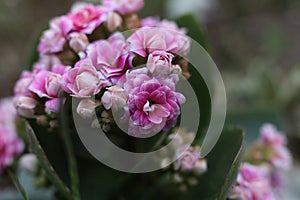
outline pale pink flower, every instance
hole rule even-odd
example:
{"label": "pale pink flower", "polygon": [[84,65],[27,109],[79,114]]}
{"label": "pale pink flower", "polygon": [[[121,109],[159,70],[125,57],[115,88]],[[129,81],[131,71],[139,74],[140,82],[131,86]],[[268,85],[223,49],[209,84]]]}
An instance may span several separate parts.
{"label": "pale pink flower", "polygon": [[149,71],[143,68],[138,70],[134,70],[126,75],[126,80],[124,86],[125,91],[129,96],[128,103],[128,107],[126,108],[127,118],[129,115],[129,134],[134,135],[147,135],[157,133],[164,129],[169,129],[175,125],[178,117],[180,113],[180,106],[185,100],[183,95],[172,90],[167,86],[161,83],[158,79],[149,77],[145,72]]}
{"label": "pale pink flower", "polygon": [[99,105],[101,104],[98,102],[96,102],[90,99],[84,99],[82,100],[81,100],[77,107],[77,113],[82,117],[85,119],[90,118],[94,116],[96,116],[95,113],[95,108]]}
{"label": "pale pink flower", "polygon": [[92,4],[80,2],[76,3],[72,6],[71,12],[68,16],[72,22],[73,23],[73,27],[72,31],[75,32],[81,33],[90,34],[105,21],[107,20],[107,14],[109,10],[107,8],[100,6],[96,6]]}
{"label": "pale pink flower", "polygon": [[79,52],[80,52],[84,51],[87,47],[89,43],[88,37],[84,34],[80,33],[71,33],[69,36],[69,45],[74,51],[78,53]]}
{"label": "pale pink flower", "polygon": [[174,169],[177,171],[187,172],[191,172],[196,171],[197,167],[197,162],[198,164],[199,168],[204,167],[200,165],[203,163],[199,163],[200,159],[200,152],[198,148],[195,148],[188,145],[183,145],[185,146],[182,146],[176,150],[175,156],[177,160],[174,163]]}
{"label": "pale pink flower", "polygon": [[75,64],[75,68],[70,68],[63,76],[61,84],[63,89],[68,93],[72,95],[72,96],[81,97],[89,97],[96,94],[100,92],[101,89],[109,85],[109,83],[96,69],[92,64],[91,60],[89,59],[85,59],[81,60]]}
{"label": "pale pink flower", "polygon": [[150,54],[149,55],[147,63],[147,68],[148,68],[150,73],[154,76],[167,76],[171,74],[173,69],[172,61],[174,57],[174,55],[170,53],[163,51],[161,51],[157,50]]}
{"label": "pale pink flower", "polygon": [[123,15],[126,14],[133,13],[138,11],[142,9],[144,5],[144,0],[103,0],[104,7],[105,6],[109,8],[109,9],[114,10],[118,12]]}
{"label": "pale pink flower", "polygon": [[264,168],[256,166],[246,163],[245,163],[241,165],[241,166],[238,173],[237,181],[236,185],[233,190],[232,189],[229,195],[229,198],[232,198],[242,200],[275,200],[274,194],[272,193],[272,189],[269,182],[268,178],[268,174]]}
{"label": "pale pink flower", "polygon": [[143,19],[142,18],[141,23],[142,27],[156,27],[157,25],[160,21],[159,17],[147,17]]}
{"label": "pale pink flower", "polygon": [[38,167],[38,160],[35,154],[29,153],[23,155],[22,156],[19,161],[18,165],[20,166],[18,167],[29,172],[34,173],[37,171]]}
{"label": "pale pink flower", "polygon": [[278,146],[271,149],[270,148],[269,158],[268,158],[270,162],[271,162],[273,166],[279,169],[287,170],[291,168],[292,164],[292,157],[290,151],[284,146]]}
{"label": "pale pink flower", "polygon": [[15,127],[1,126],[0,127],[0,173],[2,173],[5,168],[8,167],[13,164],[14,159],[22,152],[24,148],[24,144],[23,143],[17,136]]}
{"label": "pale pink flower", "polygon": [[15,96],[13,102],[14,100],[14,105],[17,111],[18,115],[27,118],[33,118],[35,113],[35,109],[37,105],[37,101],[33,98],[24,96]]}
{"label": "pale pink flower", "polygon": [[52,54],[57,53],[62,51],[67,39],[67,34],[71,31],[72,27],[72,23],[66,16],[62,16],[52,20],[50,23],[50,29],[44,31],[39,43],[38,48],[39,53],[44,54]]}
{"label": "pale pink flower", "polygon": [[189,38],[185,35],[177,31],[160,27],[142,27],[130,36],[127,41],[130,43],[130,50],[135,53],[141,56],[145,57],[149,54],[155,51],[159,50],[169,52],[175,54],[180,54],[185,55],[188,53],[190,46],[190,42]]}
{"label": "pale pink flower", "polygon": [[92,61],[94,66],[107,78],[114,84],[124,75],[127,70],[132,68],[132,61],[133,57],[129,53],[129,47],[124,37],[121,33],[117,32],[112,35],[108,40],[100,40],[89,45],[87,49],[87,55]]}
{"label": "pale pink flower", "polygon": [[0,100],[0,114],[1,112],[0,119],[0,126],[3,125],[9,126],[13,126],[15,122],[15,117],[16,119],[17,115],[13,102],[13,99],[11,98],[5,98]]}
{"label": "pale pink flower", "polygon": [[117,85],[115,85],[108,88],[107,89],[103,95],[101,99],[101,101],[106,110],[110,110],[108,109],[118,110],[122,108],[126,105],[127,99],[128,98],[123,88]]}

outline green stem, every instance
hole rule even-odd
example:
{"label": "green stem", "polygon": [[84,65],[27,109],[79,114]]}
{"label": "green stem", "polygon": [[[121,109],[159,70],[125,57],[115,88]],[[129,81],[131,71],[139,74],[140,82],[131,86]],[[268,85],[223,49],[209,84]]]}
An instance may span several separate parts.
{"label": "green stem", "polygon": [[25,189],[23,187],[19,181],[17,177],[13,171],[9,168],[7,168],[6,171],[9,176],[13,182],[14,184],[21,194],[24,200],[29,200],[29,198],[27,197]]}
{"label": "green stem", "polygon": [[68,125],[69,124],[68,115],[66,114],[66,110],[64,107],[61,112],[61,118],[60,120],[62,125],[61,127],[61,131],[66,150],[68,160],[69,170],[69,174],[71,182],[71,187],[73,195],[73,199],[76,200],[80,200],[79,183],[78,173],[77,164],[74,152],[72,141],[70,134],[70,129]]}
{"label": "green stem", "polygon": [[66,199],[71,200],[73,199],[70,190],[63,182],[59,177],[55,171],[53,167],[47,158],[47,157],[44,151],[40,145],[38,140],[33,130],[28,122],[25,122],[27,135],[30,146],[33,152],[37,157],[39,161],[39,163],[42,168],[46,173],[50,181],[55,185],[58,190]]}

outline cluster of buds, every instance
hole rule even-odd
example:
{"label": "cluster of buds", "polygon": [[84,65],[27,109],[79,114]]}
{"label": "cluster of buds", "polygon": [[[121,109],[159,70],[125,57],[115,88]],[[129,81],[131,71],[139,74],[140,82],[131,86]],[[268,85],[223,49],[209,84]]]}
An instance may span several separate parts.
{"label": "cluster of buds", "polygon": [[[180,113],[180,105],[185,102],[185,97],[175,90],[180,77],[189,76],[187,69],[187,62],[184,58],[188,54],[190,47],[190,40],[186,35],[186,30],[179,27],[173,22],[150,17],[143,19],[139,19],[136,13],[144,6],[144,0],[105,0],[102,5],[95,5],[88,3],[75,3],[68,14],[57,17],[50,21],[49,28],[42,34],[38,48],[40,59],[33,66],[32,71],[24,71],[15,86],[15,92],[14,103],[19,115],[25,118],[34,118],[43,123],[48,121],[50,128],[55,126],[56,115],[65,103],[69,96],[82,100],[76,110],[81,117],[86,118],[96,115],[97,120],[93,126],[100,121],[100,126],[108,132],[112,121],[109,113],[120,110],[124,111],[123,122],[128,125],[128,134],[136,136],[146,136],[173,128]],[[127,28],[136,28],[126,39],[121,32],[129,29]],[[145,67],[138,68],[139,64]]]}

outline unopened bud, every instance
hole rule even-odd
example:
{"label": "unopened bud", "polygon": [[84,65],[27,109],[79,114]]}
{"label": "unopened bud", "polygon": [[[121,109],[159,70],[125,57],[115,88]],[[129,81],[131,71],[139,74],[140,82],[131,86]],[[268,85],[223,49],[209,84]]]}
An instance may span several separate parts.
{"label": "unopened bud", "polygon": [[108,15],[107,24],[106,24],[109,31],[112,32],[119,28],[122,24],[123,20],[121,16],[118,14],[114,12],[110,12]]}
{"label": "unopened bud", "polygon": [[71,35],[70,33],[69,45],[74,51],[78,53],[79,52],[81,52],[85,50],[89,43],[89,41],[86,35],[81,33],[72,33]]}

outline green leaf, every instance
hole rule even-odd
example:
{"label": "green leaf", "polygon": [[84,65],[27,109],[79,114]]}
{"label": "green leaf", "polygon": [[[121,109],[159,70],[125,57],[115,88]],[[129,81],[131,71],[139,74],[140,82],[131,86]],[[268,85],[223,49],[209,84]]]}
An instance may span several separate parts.
{"label": "green leaf", "polygon": [[33,152],[37,157],[41,166],[45,171],[49,179],[56,187],[61,194],[67,199],[72,199],[72,195],[69,188],[65,185],[56,172],[47,158],[47,157],[44,151],[40,145],[38,140],[33,130],[30,125],[26,121],[26,131],[30,145],[31,149]]}
{"label": "green leaf", "polygon": [[187,14],[178,18],[175,20],[176,22],[180,27],[187,28],[187,35],[191,37],[191,38],[195,40],[200,44],[207,50],[208,48],[203,29],[200,25],[200,24],[195,17],[191,14]]}
{"label": "green leaf", "polygon": [[219,140],[213,150],[208,154],[207,158],[208,166],[208,170],[206,173],[199,177],[199,183],[197,186],[190,188],[187,193],[182,193],[181,199],[216,199],[221,200],[226,198],[229,189],[234,181],[235,181],[238,168],[241,161],[244,139],[243,135],[243,131],[239,128],[231,128],[224,130]]}
{"label": "green leaf", "polygon": [[[188,80],[191,85],[197,96],[198,101],[199,105],[199,109],[201,112],[201,117],[200,115],[201,120],[199,122],[199,127],[196,139],[195,141],[202,141],[206,135],[203,134],[206,130],[209,124],[211,115],[211,100],[208,88],[204,80],[197,70],[189,63],[188,68],[191,76]],[[207,50],[207,45],[202,27],[201,28],[200,24],[192,14],[188,14],[183,16],[176,19],[176,23],[181,27],[188,29],[187,35],[199,43],[203,48]]]}

